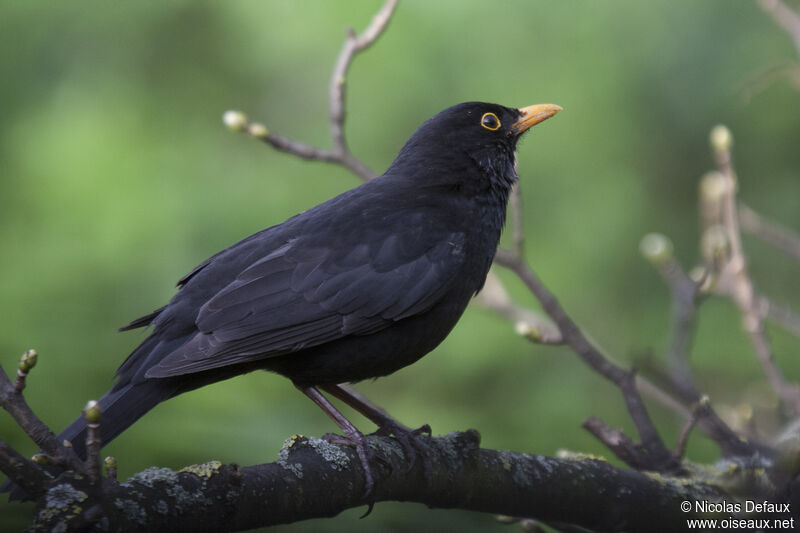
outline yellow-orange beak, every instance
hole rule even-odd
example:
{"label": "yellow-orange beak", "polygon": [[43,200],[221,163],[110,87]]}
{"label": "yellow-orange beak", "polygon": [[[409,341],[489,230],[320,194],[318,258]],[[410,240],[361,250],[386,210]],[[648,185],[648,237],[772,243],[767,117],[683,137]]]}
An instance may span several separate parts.
{"label": "yellow-orange beak", "polygon": [[519,109],[520,117],[515,123],[513,123],[511,128],[514,133],[518,135],[524,132],[533,126],[553,116],[563,109],[559,106],[554,104],[540,104],[524,107]]}

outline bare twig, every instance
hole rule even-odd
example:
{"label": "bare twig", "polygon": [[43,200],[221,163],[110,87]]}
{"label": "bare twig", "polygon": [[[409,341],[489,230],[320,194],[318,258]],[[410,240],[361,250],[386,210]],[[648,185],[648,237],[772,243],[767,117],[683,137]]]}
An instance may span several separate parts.
{"label": "bare twig", "polygon": [[[643,254],[654,266],[670,290],[673,304],[672,329],[672,338],[667,354],[668,377],[672,388],[685,403],[695,405],[690,414],[691,425],[684,428],[687,433],[684,438],[688,438],[688,432],[698,422],[720,446],[724,455],[751,455],[754,449],[728,426],[712,409],[707,397],[701,394],[694,381],[689,363],[689,350],[696,312],[696,306],[700,295],[699,288],[703,285],[708,274],[707,269],[700,280],[695,281],[685,272],[680,264],[674,257],[672,243],[667,237],[660,234],[648,234],[641,240],[640,249]],[[681,439],[675,453],[677,458],[682,458]],[[702,405],[702,409],[698,409],[697,405]]]}
{"label": "bare twig", "polygon": [[97,483],[100,478],[100,466],[99,455],[102,444],[100,437],[100,432],[101,410],[97,401],[91,400],[85,406],[83,413],[87,426],[86,448],[87,452],[87,470],[89,477],[93,483]]}
{"label": "bare twig", "polygon": [[[662,369],[644,360],[641,365],[662,388],[642,377],[637,375],[637,387],[647,397],[652,399],[686,419],[692,416],[697,416],[697,425],[713,440],[718,444],[724,457],[751,457],[758,452],[769,456],[768,447],[753,440],[747,440],[727,425],[708,403],[698,410],[696,406],[701,403],[704,396],[699,391],[685,388],[678,391],[672,384],[671,376]],[[675,393],[679,399],[666,392],[665,388]],[[687,405],[693,406],[687,409]]]}
{"label": "bare twig", "polygon": [[[770,67],[755,74],[746,82],[742,86],[740,90],[743,99],[747,102],[779,80],[786,79],[796,90],[800,91],[800,66],[795,60],[787,63]],[[788,6],[781,0],[756,0],[759,7],[772,18],[776,25],[786,32],[793,42],[796,52],[800,57],[800,12],[794,10]]]}
{"label": "bare twig", "polygon": [[358,36],[350,27],[336,62],[331,77],[329,88],[330,125],[333,147],[329,149],[317,148],[291,139],[280,134],[270,132],[264,125],[256,122],[250,122],[244,114],[234,111],[229,111],[224,114],[223,121],[231,129],[245,132],[281,151],[290,153],[305,159],[338,164],[346,168],[365,181],[372,179],[377,174],[349,151],[345,134],[344,123],[346,114],[345,99],[346,77],[350,65],[357,54],[372,45],[381,35],[386,28],[397,5],[398,0],[388,0],[373,18],[368,27]]}
{"label": "bare twig", "polygon": [[55,435],[38,417],[31,409],[25,401],[21,393],[16,390],[4,370],[0,367],[0,404],[31,439],[48,455],[56,462],[66,465],[77,472],[84,472],[83,465],[73,450],[59,444]]}
{"label": "bare twig", "polygon": [[737,188],[737,179],[733,168],[731,149],[733,136],[725,126],[717,126],[711,132],[711,142],[723,186],[721,199],[722,205],[721,224],[724,230],[727,247],[727,254],[718,273],[720,280],[717,286],[735,302],[742,315],[744,329],[748,335],[770,384],[786,406],[795,414],[800,414],[800,390],[795,386],[787,382],[775,361],[772,349],[765,333],[763,317],[758,308],[758,301],[747,266],[747,261],[742,246],[736,198]]}
{"label": "bare twig", "polygon": [[790,61],[789,63],[773,66],[756,73],[748,80],[744,82],[739,90],[742,99],[745,103],[749,103],[752,99],[778,81],[784,79],[790,83],[795,89],[800,91],[800,65]]}
{"label": "bare twig", "polygon": [[641,446],[637,444],[620,430],[610,427],[601,420],[595,417],[589,417],[581,425],[598,439],[615,454],[615,456],[624,462],[630,467],[638,470],[645,469],[649,467],[646,451]]}
{"label": "bare twig", "polygon": [[800,55],[800,13],[796,12],[788,6],[781,0],[758,0],[758,5],[767,13],[772,17],[773,21],[787,33],[793,41],[798,55]]}
{"label": "bare twig", "polygon": [[684,457],[689,437],[693,428],[696,426],[702,415],[710,410],[710,401],[708,396],[703,395],[700,399],[694,406],[691,411],[690,415],[680,433],[673,454],[678,460]]}
{"label": "bare twig", "polygon": [[697,395],[696,388],[689,363],[689,349],[694,329],[694,321],[699,291],[698,284],[688,276],[674,256],[672,243],[665,235],[652,233],[645,236],[640,243],[640,251],[656,269],[670,290],[672,301],[672,329],[670,346],[667,352],[667,365],[672,386],[684,397]]}
{"label": "bare twig", "polygon": [[794,258],[798,262],[800,262],[800,236],[789,229],[765,218],[748,206],[740,202],[738,205],[738,218],[742,231],[758,238],[780,250]]}
{"label": "bare twig", "polygon": [[563,338],[557,326],[542,313],[516,305],[511,298],[498,276],[491,269],[481,291],[474,300],[484,307],[493,311],[505,317],[514,324],[517,333],[534,343],[547,344],[563,344]]}
{"label": "bare twig", "polygon": [[541,303],[542,307],[559,328],[566,343],[594,370],[618,386],[621,390],[629,412],[636,426],[650,461],[648,468],[661,471],[675,471],[680,469],[680,465],[674,460],[661,439],[648,413],[635,384],[635,373],[627,371],[616,365],[603,355],[587,339],[561,306],[555,297],[542,283],[521,257],[505,250],[498,250],[495,262],[514,271]]}
{"label": "bare twig", "polygon": [[[338,57],[331,76],[329,88],[329,101],[331,124],[331,131],[334,150],[343,156],[350,154],[347,144],[344,127],[345,113],[345,95],[347,71],[355,55],[371,46],[380,36],[386,28],[397,5],[397,0],[388,0],[373,18],[369,25],[358,37],[352,28],[348,29],[347,37]],[[361,173],[354,170],[356,174],[362,175]]]}
{"label": "bare twig", "polygon": [[763,295],[757,295],[757,306],[762,317],[769,319],[782,327],[787,331],[800,338],[800,316],[788,307],[776,304]]}

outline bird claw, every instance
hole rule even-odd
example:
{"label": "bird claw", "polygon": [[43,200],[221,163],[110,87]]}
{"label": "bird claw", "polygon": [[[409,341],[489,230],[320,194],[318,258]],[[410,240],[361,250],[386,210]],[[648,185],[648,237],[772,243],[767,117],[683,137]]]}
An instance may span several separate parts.
{"label": "bird claw", "polygon": [[423,434],[430,436],[432,431],[430,425],[425,424],[415,429],[409,428],[395,421],[390,421],[386,420],[372,435],[387,436],[393,435],[401,446],[408,461],[408,465],[405,472],[406,473],[410,472],[416,462],[418,456],[422,458],[423,466],[426,478],[429,482],[432,477],[432,467],[426,446],[418,437]]}
{"label": "bird claw", "polygon": [[[365,491],[363,496],[366,500],[371,494],[375,485],[375,481],[369,461],[373,459],[385,464],[385,460],[377,456],[373,450],[369,447],[363,434],[359,432],[352,435],[343,436],[331,433],[323,434],[322,439],[330,443],[350,446],[354,447],[364,472],[365,482]],[[370,507],[367,513],[371,512],[374,502],[370,502]]]}

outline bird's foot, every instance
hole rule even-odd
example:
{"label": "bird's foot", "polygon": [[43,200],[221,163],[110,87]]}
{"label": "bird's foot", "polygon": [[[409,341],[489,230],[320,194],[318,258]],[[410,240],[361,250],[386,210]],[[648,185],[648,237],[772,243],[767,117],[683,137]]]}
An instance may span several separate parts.
{"label": "bird's foot", "polygon": [[350,432],[345,436],[329,433],[322,436],[323,439],[333,444],[339,444],[354,447],[360,462],[364,471],[365,483],[365,487],[364,498],[368,498],[372,492],[375,482],[370,464],[370,460],[375,459],[379,459],[368,445],[365,437],[361,432],[356,430],[355,432]]}
{"label": "bird's foot", "polygon": [[431,435],[431,428],[427,423],[415,429],[409,428],[400,423],[390,419],[383,422],[373,435],[386,436],[393,435],[401,446],[408,461],[407,473],[411,470],[416,462],[418,456],[421,458],[426,479],[430,481],[432,477],[432,467],[427,447],[418,437],[423,434]]}

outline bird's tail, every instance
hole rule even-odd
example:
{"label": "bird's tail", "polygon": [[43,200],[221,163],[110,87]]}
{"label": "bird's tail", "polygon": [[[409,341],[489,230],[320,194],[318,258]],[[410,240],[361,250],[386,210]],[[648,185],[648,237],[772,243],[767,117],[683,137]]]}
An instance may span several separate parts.
{"label": "bird's tail", "polygon": [[[150,380],[134,385],[130,384],[117,390],[108,391],[99,401],[101,411],[100,438],[103,445],[107,444],[159,403],[170,397],[172,392],[171,388],[164,387],[165,383],[160,380]],[[65,440],[70,441],[74,450],[81,459],[86,459],[86,447],[87,427],[84,418],[80,416],[58,435],[57,439],[60,444]]]}
{"label": "bird's tail", "polygon": [[[99,401],[101,411],[100,436],[103,445],[107,444],[156,405],[174,394],[173,388],[166,380],[148,380],[134,384],[128,384],[116,390],[109,391]],[[82,415],[74,421],[56,437],[59,444],[66,440],[70,441],[74,450],[81,459],[86,459],[86,447],[87,425]],[[9,500],[18,500],[25,499],[25,493],[21,488],[7,480],[0,488],[0,492],[10,492]]]}

